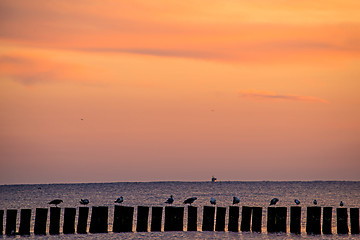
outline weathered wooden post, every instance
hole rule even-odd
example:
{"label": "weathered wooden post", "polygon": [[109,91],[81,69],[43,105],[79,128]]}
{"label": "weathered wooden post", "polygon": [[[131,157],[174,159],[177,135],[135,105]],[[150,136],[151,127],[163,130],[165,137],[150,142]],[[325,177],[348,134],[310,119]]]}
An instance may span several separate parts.
{"label": "weathered wooden post", "polygon": [[252,208],[247,206],[243,206],[242,209],[241,225],[240,228],[242,232],[250,231],[250,224],[251,218]]}
{"label": "weathered wooden post", "polygon": [[337,217],[337,233],[340,234],[348,234],[348,217],[347,208],[338,208],[336,209]]}
{"label": "weathered wooden post", "polygon": [[359,234],[359,208],[350,208],[350,220],[351,230],[351,234]]}
{"label": "weathered wooden post", "polygon": [[91,219],[89,232],[92,233],[107,233],[108,231],[108,207],[104,206],[101,206],[97,207],[93,206],[92,209]]}
{"label": "weathered wooden post", "polygon": [[209,206],[204,206],[203,214],[203,218],[202,231],[214,231],[214,225],[215,211],[215,207]]}
{"label": "weathered wooden post", "polygon": [[31,209],[21,209],[20,218],[19,234],[22,235],[30,235],[30,229],[31,213]]}
{"label": "weathered wooden post", "polygon": [[114,213],[113,232],[132,232],[133,230],[133,219],[134,207],[124,206],[115,206]]}
{"label": "weathered wooden post", "polygon": [[34,229],[34,234],[37,235],[46,235],[46,225],[47,221],[48,209],[46,208],[36,208],[35,222]]}
{"label": "weathered wooden post", "polygon": [[147,232],[148,230],[148,221],[149,211],[149,207],[145,206],[138,206],[137,217],[137,226],[136,231],[139,232]]}
{"label": "weathered wooden post", "polygon": [[15,235],[16,233],[16,226],[17,214],[17,210],[15,209],[8,209],[6,215],[6,227],[5,234],[8,235]]}
{"label": "weathered wooden post", "polygon": [[333,211],[332,207],[324,207],[323,210],[323,220],[322,233],[325,234],[332,234],[332,211]]}
{"label": "weathered wooden post", "polygon": [[294,206],[290,207],[290,231],[291,233],[300,234],[301,232],[301,207],[297,206]]}
{"label": "weathered wooden post", "polygon": [[0,210],[0,235],[3,235],[3,222],[4,210]]}
{"label": "weathered wooden post", "polygon": [[74,234],[75,232],[75,222],[76,212],[76,208],[65,208],[64,212],[64,216],[63,233],[66,234]]}
{"label": "weathered wooden post", "polygon": [[226,208],[224,207],[217,207],[216,216],[216,220],[215,231],[225,231],[225,227],[226,213]]}
{"label": "weathered wooden post", "polygon": [[86,234],[87,232],[87,228],[88,218],[89,208],[87,207],[79,207],[79,212],[77,228],[77,233],[80,234]]}
{"label": "weathered wooden post", "polygon": [[275,222],[276,216],[276,208],[274,207],[268,207],[267,218],[267,231],[268,233],[272,233],[276,232],[276,220]]}
{"label": "weathered wooden post", "polygon": [[261,232],[262,224],[262,207],[253,207],[252,210],[252,227],[251,225],[252,232]]}
{"label": "weathered wooden post", "polygon": [[61,208],[55,207],[51,207],[50,210],[50,219],[49,234],[53,235],[58,234],[60,234],[60,220]]}
{"label": "weathered wooden post", "polygon": [[321,232],[321,221],[320,223],[321,217],[321,207],[307,207],[307,215],[306,232],[309,234],[320,234]]}
{"label": "weathered wooden post", "polygon": [[183,223],[184,211],[184,207],[178,207],[166,206],[165,209],[165,223],[164,230],[167,231],[183,231]]}
{"label": "weathered wooden post", "polygon": [[197,207],[192,206],[188,206],[188,218],[187,231],[197,231]]}
{"label": "weathered wooden post", "polygon": [[163,207],[152,207],[151,225],[151,232],[161,231],[162,221],[162,217]]}
{"label": "weathered wooden post", "polygon": [[239,207],[237,206],[230,206],[229,209],[229,216],[228,231],[234,232],[238,232],[239,230],[238,222],[239,220]]}
{"label": "weathered wooden post", "polygon": [[279,232],[283,232],[285,233],[287,229],[287,223],[286,225],[287,215],[287,208],[285,207],[277,207],[276,210],[276,231]]}

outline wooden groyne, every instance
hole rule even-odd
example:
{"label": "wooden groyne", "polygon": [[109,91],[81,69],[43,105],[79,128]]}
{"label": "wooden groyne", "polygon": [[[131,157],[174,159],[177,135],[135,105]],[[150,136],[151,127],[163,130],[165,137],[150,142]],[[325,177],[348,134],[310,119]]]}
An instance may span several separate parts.
{"label": "wooden groyne", "polygon": [[[154,206],[155,207],[141,206],[137,206],[136,225],[136,229],[134,229],[134,207],[126,206],[115,206],[113,215],[112,232],[135,232],[162,231],[184,231],[184,220],[185,210],[187,210],[187,227],[186,231],[198,231],[198,207],[193,206],[183,207],[168,206],[164,207]],[[89,207],[71,208],[65,208],[63,209],[55,207],[47,208],[36,208],[35,213],[35,220],[33,232],[36,235],[43,235],[50,234],[52,235],[65,234],[107,233],[109,230],[109,209],[105,206],[93,206],[89,223]],[[202,231],[226,231],[226,219],[228,219],[227,231],[238,232],[262,232],[263,207],[256,207],[242,206],[241,211],[238,206],[223,207],[203,206],[202,227]],[[293,206],[289,208],[283,207],[267,207],[266,228],[268,233],[286,233],[288,228],[287,223],[290,223],[289,229],[291,234],[301,234],[301,215],[302,211],[300,206]],[[20,209],[20,223],[17,230],[17,218],[18,210],[14,209],[8,209],[5,211],[0,209],[0,235],[4,234],[9,235],[30,235],[31,217],[32,209]],[[332,225],[333,211],[332,207],[323,207],[315,206],[306,208],[306,234],[333,234]],[[342,208],[336,208],[336,234],[359,234],[359,208]],[[61,211],[64,210],[62,230],[61,232]],[[77,225],[75,227],[77,211]],[[163,222],[163,211],[165,217]],[[50,221],[48,222],[48,212]],[[151,222],[150,226],[147,225]]]}

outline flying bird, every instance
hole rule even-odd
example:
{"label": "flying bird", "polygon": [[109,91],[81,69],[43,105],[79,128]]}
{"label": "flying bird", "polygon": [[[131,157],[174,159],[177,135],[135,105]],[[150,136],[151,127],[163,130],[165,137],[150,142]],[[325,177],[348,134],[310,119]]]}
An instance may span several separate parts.
{"label": "flying bird", "polygon": [[184,201],[183,204],[190,204],[190,205],[198,198],[195,197],[191,197],[193,198],[189,198]]}
{"label": "flying bird", "polygon": [[276,203],[280,200],[278,198],[274,198],[270,201],[270,205],[276,205]]}
{"label": "flying bird", "polygon": [[120,197],[115,200],[115,203],[122,203],[124,201],[123,196]]}
{"label": "flying bird", "polygon": [[340,200],[340,205],[341,207],[344,206],[343,202],[341,201]]}
{"label": "flying bird", "polygon": [[297,204],[295,205],[299,205],[300,203],[301,202],[297,199],[296,199],[293,201]]}
{"label": "flying bird", "polygon": [[211,196],[210,202],[212,205],[216,205],[216,199],[212,197]]}
{"label": "flying bird", "polygon": [[80,202],[80,204],[85,205],[89,204],[89,200],[87,199],[81,199]]}
{"label": "flying bird", "polygon": [[240,203],[240,199],[238,197],[234,196],[233,199],[233,204],[236,204]]}
{"label": "flying bird", "polygon": [[51,204],[55,205],[56,208],[57,206],[57,205],[63,202],[63,200],[59,199],[55,199],[51,201],[47,204]]}
{"label": "flying bird", "polygon": [[317,205],[317,200],[315,200],[317,199],[313,200],[313,204],[316,205]]}
{"label": "flying bird", "polygon": [[173,195],[171,195],[167,200],[165,203],[170,204],[172,204],[174,201]]}

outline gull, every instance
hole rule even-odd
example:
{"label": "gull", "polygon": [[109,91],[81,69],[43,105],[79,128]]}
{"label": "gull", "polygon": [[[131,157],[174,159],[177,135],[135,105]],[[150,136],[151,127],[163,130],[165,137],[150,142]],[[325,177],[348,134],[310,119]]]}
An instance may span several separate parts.
{"label": "gull", "polygon": [[236,204],[240,203],[240,199],[238,197],[234,196],[233,199],[233,204]]}
{"label": "gull", "polygon": [[51,201],[47,204],[54,204],[55,206],[56,208],[57,206],[57,205],[63,202],[63,200],[59,199],[55,199]]}
{"label": "gull", "polygon": [[299,205],[300,203],[301,202],[297,199],[296,199],[293,201],[297,204],[295,205]]}
{"label": "gull", "polygon": [[189,198],[184,201],[183,204],[190,204],[190,205],[198,198],[195,197],[191,197],[193,198]]}
{"label": "gull", "polygon": [[167,200],[165,203],[170,204],[172,204],[174,201],[173,195],[171,195]]}
{"label": "gull", "polygon": [[210,202],[212,205],[216,205],[216,201],[215,198],[211,197]]}
{"label": "gull", "polygon": [[315,200],[317,199],[313,200],[313,204],[316,205],[317,205],[317,200]]}
{"label": "gull", "polygon": [[340,200],[340,205],[341,207],[344,206],[343,202],[341,201]]}
{"label": "gull", "polygon": [[278,198],[274,198],[270,201],[270,205],[274,205],[280,200]]}
{"label": "gull", "polygon": [[80,204],[85,205],[89,204],[89,200],[87,199],[81,199],[80,202]]}
{"label": "gull", "polygon": [[122,203],[124,200],[122,196],[118,198],[115,200],[115,203]]}

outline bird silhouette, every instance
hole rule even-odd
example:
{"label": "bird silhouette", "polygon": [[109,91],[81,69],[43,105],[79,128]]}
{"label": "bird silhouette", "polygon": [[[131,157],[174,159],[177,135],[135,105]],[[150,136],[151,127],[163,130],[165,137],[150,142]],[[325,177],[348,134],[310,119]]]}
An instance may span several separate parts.
{"label": "bird silhouette", "polygon": [[122,203],[124,201],[123,196],[120,197],[115,200],[115,203]]}
{"label": "bird silhouette", "polygon": [[198,198],[195,197],[191,197],[193,198],[189,198],[184,201],[183,204],[190,204],[190,205]]}
{"label": "bird silhouette", "polygon": [[170,204],[172,204],[174,201],[173,195],[171,195],[167,200],[165,203]]}
{"label": "bird silhouette", "polygon": [[300,203],[301,202],[297,199],[296,199],[293,201],[297,204],[295,205],[299,205]]}
{"label": "bird silhouette", "polygon": [[211,196],[210,202],[212,205],[216,205],[216,199],[212,197]]}
{"label": "bird silhouette", "polygon": [[80,204],[85,205],[89,204],[89,200],[87,199],[81,199],[80,202]]}
{"label": "bird silhouette", "polygon": [[240,203],[240,199],[238,197],[234,196],[233,199],[233,205],[236,204]]}
{"label": "bird silhouette", "polygon": [[57,205],[63,202],[63,200],[59,199],[55,199],[51,201],[47,204],[51,204],[56,206],[55,207],[57,207]]}
{"label": "bird silhouette", "polygon": [[313,204],[316,205],[317,205],[317,200],[315,200],[317,199],[313,200]]}
{"label": "bird silhouette", "polygon": [[270,205],[276,205],[276,203],[280,200],[277,198],[273,198],[272,200],[271,198]]}
{"label": "bird silhouette", "polygon": [[344,205],[342,201],[340,201],[340,206],[343,207]]}

